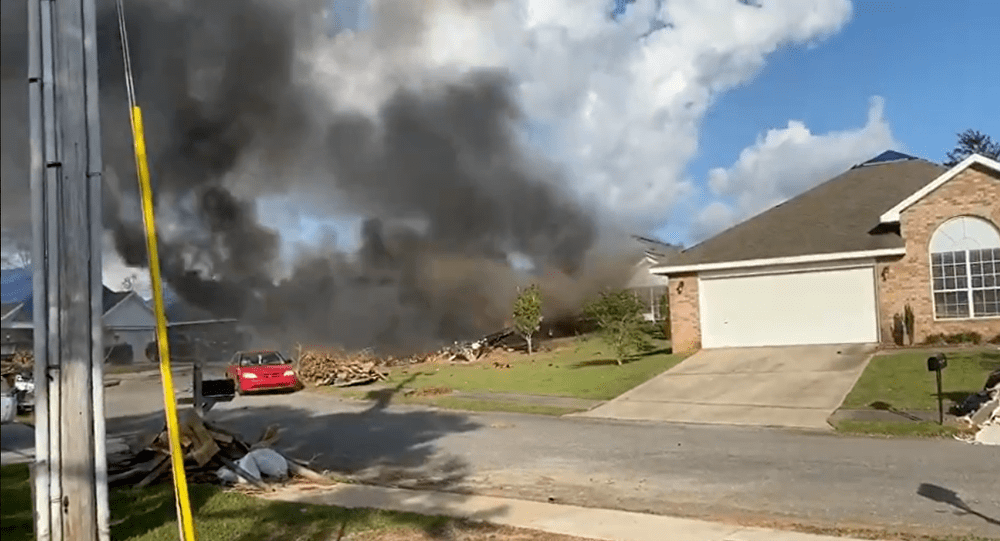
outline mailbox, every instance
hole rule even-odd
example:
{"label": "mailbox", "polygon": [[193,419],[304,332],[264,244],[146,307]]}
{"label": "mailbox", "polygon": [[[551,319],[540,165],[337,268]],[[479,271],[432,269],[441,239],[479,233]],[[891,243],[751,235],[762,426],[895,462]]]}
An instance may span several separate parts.
{"label": "mailbox", "polygon": [[927,359],[927,370],[934,372],[939,371],[947,367],[947,358],[943,353],[939,353],[939,354],[932,356]]}
{"label": "mailbox", "polygon": [[947,367],[947,360],[944,353],[939,353],[927,359],[927,370],[935,373],[936,377],[938,405],[939,405],[939,424],[944,425],[944,419],[943,397],[942,384],[942,370]]}
{"label": "mailbox", "polygon": [[235,393],[235,382],[230,379],[214,379],[212,380],[204,380],[201,382],[202,386],[202,396],[207,399],[211,399],[216,402],[229,401],[233,400]]}

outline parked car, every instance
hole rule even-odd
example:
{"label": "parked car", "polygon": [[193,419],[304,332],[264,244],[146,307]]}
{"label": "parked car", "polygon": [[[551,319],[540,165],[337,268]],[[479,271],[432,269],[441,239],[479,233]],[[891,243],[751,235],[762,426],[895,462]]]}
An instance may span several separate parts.
{"label": "parked car", "polygon": [[15,376],[14,385],[14,392],[16,400],[18,414],[31,412],[34,408],[34,401],[35,385],[31,371],[24,371]]}
{"label": "parked car", "polygon": [[15,418],[17,405],[13,391],[7,382],[5,378],[0,378],[0,419],[2,419],[2,424],[7,424],[13,422]]}
{"label": "parked car", "polygon": [[228,378],[234,381],[237,393],[241,394],[257,391],[285,389],[296,389],[300,388],[300,382],[290,360],[286,359],[277,351],[244,351],[235,353],[227,367],[226,374]]}

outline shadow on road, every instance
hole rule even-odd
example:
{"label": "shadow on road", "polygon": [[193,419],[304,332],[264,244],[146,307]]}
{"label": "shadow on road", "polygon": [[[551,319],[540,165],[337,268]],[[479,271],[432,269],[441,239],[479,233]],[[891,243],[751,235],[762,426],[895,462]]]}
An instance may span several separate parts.
{"label": "shadow on road", "polygon": [[986,515],[973,509],[965,502],[961,499],[955,491],[933,484],[923,483],[918,486],[917,494],[936,502],[947,504],[960,510],[962,514],[970,514],[981,518],[990,524],[1000,526],[1000,520]]}
{"label": "shadow on road", "polygon": [[[208,412],[208,419],[214,424],[238,434],[248,441],[257,441],[268,426],[279,425],[279,439],[274,447],[289,456],[307,463],[315,469],[363,483],[414,489],[426,489],[450,492],[464,500],[464,483],[471,469],[463,458],[437,452],[435,441],[447,435],[471,431],[481,427],[465,414],[423,409],[387,409],[399,388],[385,389],[366,410],[324,412],[321,407],[301,407],[283,397],[242,397],[243,406],[216,409]],[[120,417],[108,419],[109,434],[136,435],[162,429],[164,421],[162,412]],[[255,530],[270,531],[274,524],[289,520],[291,506],[299,505],[279,502],[269,502],[255,514]],[[419,529],[432,539],[445,538],[453,520],[402,514],[405,526]],[[153,499],[137,518],[147,531],[174,519],[172,505],[164,505],[162,497]],[[192,498],[196,514],[205,519],[214,517],[228,519],[228,510],[213,509],[208,499],[218,491],[211,487],[193,487]],[[356,523],[369,523],[380,520],[376,511],[346,510],[337,529]],[[476,520],[485,520],[503,513],[505,509],[499,508],[477,513]],[[298,395],[293,400],[309,399],[306,395]],[[336,539],[336,529],[326,533]],[[299,507],[294,507],[293,517],[299,513]],[[160,491],[170,488],[161,486],[154,490]],[[285,539],[282,533],[273,539]]]}

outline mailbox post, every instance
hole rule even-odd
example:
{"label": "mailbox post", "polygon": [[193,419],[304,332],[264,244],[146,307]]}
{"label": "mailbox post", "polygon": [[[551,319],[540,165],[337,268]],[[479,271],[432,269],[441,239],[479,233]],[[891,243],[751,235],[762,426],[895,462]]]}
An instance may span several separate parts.
{"label": "mailbox post", "polygon": [[947,367],[947,359],[943,352],[936,355],[932,356],[927,359],[927,369],[936,373],[937,394],[939,409],[939,424],[943,425],[944,417],[942,379],[942,370]]}

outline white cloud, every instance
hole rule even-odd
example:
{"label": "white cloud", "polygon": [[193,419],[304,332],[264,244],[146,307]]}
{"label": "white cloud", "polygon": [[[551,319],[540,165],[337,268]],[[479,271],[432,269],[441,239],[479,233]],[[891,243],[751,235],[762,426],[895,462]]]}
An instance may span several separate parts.
{"label": "white cloud", "polygon": [[738,222],[757,214],[843,172],[850,167],[889,149],[901,149],[902,145],[894,138],[883,114],[883,100],[875,96],[871,101],[866,124],[857,129],[814,135],[803,122],[791,120],[786,128],[770,130],[752,145],[742,151],[738,160],[728,168],[717,168],[709,172],[707,184],[714,198],[700,212],[691,226],[690,237],[700,241]]}
{"label": "white cloud", "polygon": [[133,282],[133,289],[142,297],[147,299],[152,297],[152,287],[149,270],[144,268],[128,266],[114,248],[114,239],[112,233],[106,232],[103,238],[102,258],[103,262],[103,284],[110,289],[117,291],[125,289],[125,283],[127,279]]}
{"label": "white cloud", "polygon": [[[770,0],[757,9],[732,0],[636,0],[616,22],[608,15],[612,5],[606,0],[507,0],[498,2],[445,0],[415,3],[409,0],[370,0],[374,31],[342,33],[313,51],[311,75],[338,108],[371,113],[400,85],[434,84],[480,66],[506,69],[517,83],[517,98],[533,127],[546,133],[544,152],[567,170],[568,188],[584,200],[599,203],[609,217],[626,220],[637,228],[660,222],[673,206],[696,191],[683,172],[696,151],[700,122],[717,95],[752,78],[761,69],[768,54],[785,44],[810,44],[839,30],[851,16],[850,0]],[[672,26],[648,35],[653,19]]]}

